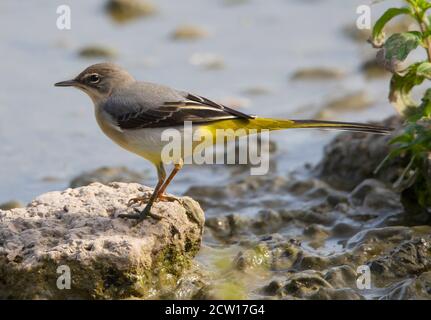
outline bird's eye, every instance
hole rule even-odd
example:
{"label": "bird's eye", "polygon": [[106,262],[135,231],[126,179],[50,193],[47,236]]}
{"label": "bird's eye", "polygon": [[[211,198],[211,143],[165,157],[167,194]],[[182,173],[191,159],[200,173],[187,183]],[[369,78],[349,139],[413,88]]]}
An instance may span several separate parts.
{"label": "bird's eye", "polygon": [[88,77],[88,81],[93,84],[95,84],[99,82],[100,80],[100,76],[96,74],[93,74]]}

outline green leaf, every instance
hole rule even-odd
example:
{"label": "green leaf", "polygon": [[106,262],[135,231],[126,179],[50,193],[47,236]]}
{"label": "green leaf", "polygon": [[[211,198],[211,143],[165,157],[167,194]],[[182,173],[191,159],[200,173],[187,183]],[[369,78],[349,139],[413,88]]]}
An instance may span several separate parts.
{"label": "green leaf", "polygon": [[402,76],[398,74],[394,74],[391,80],[390,85],[389,101],[393,103],[399,113],[403,114],[409,108],[417,107],[417,103],[413,100],[410,94],[413,87],[420,84],[424,81],[424,77],[420,76],[417,76],[416,71],[419,64],[415,64],[410,66],[406,75]]}
{"label": "green leaf", "polygon": [[390,61],[394,59],[398,61],[403,61],[406,59],[410,52],[417,48],[421,42],[422,36],[420,32],[414,31],[410,31],[412,32],[397,33],[390,36],[386,41],[384,45],[385,51],[385,59]]}
{"label": "green leaf", "polygon": [[430,1],[424,0],[417,0],[417,4],[419,8],[423,11],[425,11],[429,9],[430,7],[431,9],[431,3],[428,2]]}
{"label": "green leaf", "polygon": [[372,33],[372,39],[373,43],[378,43],[383,41],[384,39],[384,34],[383,30],[386,24],[392,19],[397,16],[404,14],[410,14],[410,10],[407,6],[402,8],[391,8],[386,11],[376,22],[373,28]]}
{"label": "green leaf", "polygon": [[413,137],[411,135],[407,134],[402,134],[390,140],[390,144],[403,143],[410,143],[413,139]]}
{"label": "green leaf", "polygon": [[414,9],[419,9],[423,11],[425,11],[431,7],[431,5],[428,0],[406,0],[406,2],[410,4],[413,8]]}
{"label": "green leaf", "polygon": [[393,73],[401,73],[405,68],[402,63],[406,59],[410,52],[418,47],[422,40],[422,33],[415,31],[400,33],[394,34],[386,40],[383,48],[378,52],[376,57],[379,64],[389,71]]}
{"label": "green leaf", "polygon": [[416,74],[430,80],[431,78],[431,63],[429,62],[424,62],[420,64],[417,69]]}

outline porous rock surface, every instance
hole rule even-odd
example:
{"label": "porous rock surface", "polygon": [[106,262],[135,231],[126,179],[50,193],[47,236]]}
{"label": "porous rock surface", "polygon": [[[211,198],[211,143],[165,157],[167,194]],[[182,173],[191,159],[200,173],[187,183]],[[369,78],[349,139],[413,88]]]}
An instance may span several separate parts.
{"label": "porous rock surface", "polygon": [[[152,191],[152,189],[133,183],[112,183],[108,185],[94,183],[88,186],[43,194],[31,202],[27,207],[4,211],[0,210],[0,299],[81,299],[147,297],[159,287],[167,287],[175,282],[185,269],[190,266],[191,260],[200,248],[204,222],[204,214],[198,203],[186,196],[173,202],[157,202],[151,211],[162,219],[149,218],[140,223],[135,221],[118,218],[118,214],[133,213],[135,208],[126,207],[129,199]],[[70,268],[71,289],[58,289],[59,276],[64,276],[64,270],[62,266]],[[60,283],[65,283],[62,277]]]}

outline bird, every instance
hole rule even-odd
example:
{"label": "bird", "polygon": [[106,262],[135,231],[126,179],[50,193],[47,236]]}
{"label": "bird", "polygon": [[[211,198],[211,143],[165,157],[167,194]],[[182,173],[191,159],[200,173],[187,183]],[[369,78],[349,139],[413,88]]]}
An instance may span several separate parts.
{"label": "bird", "polygon": [[[144,158],[154,164],[157,171],[158,181],[151,195],[133,198],[128,201],[129,206],[136,204],[146,205],[143,210],[138,210],[133,214],[120,214],[120,218],[134,219],[141,221],[149,217],[156,217],[150,212],[155,201],[170,201],[174,199],[165,194],[166,189],[183,165],[184,159],[194,152],[194,146],[188,153],[183,152],[175,162],[172,172],[167,176],[164,162],[162,158],[162,150],[166,142],[162,141],[162,132],[169,128],[177,128],[181,130],[185,122],[191,122],[193,126],[212,132],[218,129],[245,129],[246,135],[257,130],[276,130],[302,128],[333,129],[363,132],[377,134],[389,134],[393,129],[377,125],[348,122],[309,120],[272,119],[247,114],[211,100],[203,96],[153,83],[137,81],[131,74],[119,66],[109,62],[102,62],[88,67],[72,79],[55,83],[56,87],[74,87],[86,93],[91,99],[94,105],[95,118],[103,133],[120,146],[125,149]],[[192,137],[183,135],[184,140]]]}

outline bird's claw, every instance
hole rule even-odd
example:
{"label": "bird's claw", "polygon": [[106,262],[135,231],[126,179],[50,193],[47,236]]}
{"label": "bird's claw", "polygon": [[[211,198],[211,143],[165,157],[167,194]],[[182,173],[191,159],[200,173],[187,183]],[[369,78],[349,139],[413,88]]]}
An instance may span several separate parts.
{"label": "bird's claw", "polygon": [[[147,202],[147,204],[141,212],[138,208],[134,208],[135,212],[134,214],[122,214],[118,215],[119,218],[134,219],[140,222],[149,217],[161,221],[162,217],[151,213],[151,208],[153,203],[150,196],[144,196],[133,198],[129,200],[127,206],[131,206],[135,204],[141,205]],[[164,194],[160,194],[153,202],[164,201],[169,201],[171,202],[176,201],[180,201],[179,199],[172,196],[168,196]]]}
{"label": "bird's claw", "polygon": [[151,213],[151,208],[147,206],[141,212],[140,210],[135,208],[135,212],[137,213],[131,214],[121,214],[117,216],[120,218],[130,219],[134,219],[137,220],[138,222],[142,222],[145,219],[149,217],[150,217],[157,220],[161,220],[163,218],[162,217]]}
{"label": "bird's claw", "polygon": [[[127,206],[129,207],[136,204],[142,205],[148,203],[150,199],[150,196],[143,196],[139,197],[132,198],[128,201]],[[169,196],[164,194],[160,195],[153,201],[156,202],[171,202],[178,201],[179,203],[179,199],[173,196]]]}
{"label": "bird's claw", "polygon": [[150,198],[149,196],[143,196],[139,197],[132,198],[128,201],[127,206],[129,207],[135,204],[137,204],[141,205],[148,202]]}
{"label": "bird's claw", "polygon": [[169,196],[164,194],[162,195],[160,195],[156,200],[156,201],[169,202],[180,201],[179,199],[173,196]]}

